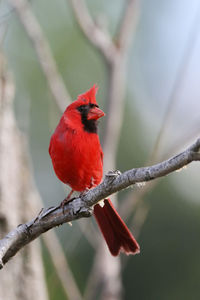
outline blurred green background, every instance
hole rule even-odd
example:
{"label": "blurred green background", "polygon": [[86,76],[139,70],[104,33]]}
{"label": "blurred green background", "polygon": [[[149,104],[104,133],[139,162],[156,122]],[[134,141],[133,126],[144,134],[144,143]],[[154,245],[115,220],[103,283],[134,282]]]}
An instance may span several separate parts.
{"label": "blurred green background", "polygon": [[[144,166],[150,156],[174,89],[174,85],[178,83],[172,109],[162,141],[161,156],[172,155],[181,150],[196,139],[200,131],[200,83],[200,8],[198,0],[168,0],[142,0],[140,4],[140,16],[134,39],[130,50],[127,73],[125,114],[118,152],[117,166],[122,171],[135,167]],[[145,195],[144,202],[149,208],[144,224],[140,229],[139,242],[141,246],[141,254],[134,257],[129,257],[128,264],[124,259],[123,278],[123,299],[155,300],[200,299],[200,244],[199,163],[194,163],[181,172],[172,174],[160,180],[156,187]],[[49,140],[61,114],[50,92],[33,47],[23,27],[5,0],[0,1],[0,10],[1,44],[16,85],[15,110],[19,127],[28,138],[31,163],[35,181],[45,205],[48,206],[57,204],[65,197],[66,191],[53,172],[48,152]],[[99,52],[94,49],[82,35],[74,18],[71,8],[66,0],[31,0],[31,6],[48,40],[60,72],[73,99],[96,83],[100,86],[97,99],[101,107],[105,107],[108,75],[104,61]],[[65,225],[56,230],[59,236],[70,265],[81,291],[84,291],[94,256],[94,251],[82,235],[76,221],[72,227]],[[123,0],[107,1],[88,1],[86,1],[93,17],[102,19],[108,27],[109,32],[114,36],[124,4]],[[45,247],[43,247],[44,259],[50,300],[66,299]],[[120,192],[120,205],[128,192]],[[103,135],[103,119],[100,125],[100,134]],[[91,218],[80,222],[92,222]]]}

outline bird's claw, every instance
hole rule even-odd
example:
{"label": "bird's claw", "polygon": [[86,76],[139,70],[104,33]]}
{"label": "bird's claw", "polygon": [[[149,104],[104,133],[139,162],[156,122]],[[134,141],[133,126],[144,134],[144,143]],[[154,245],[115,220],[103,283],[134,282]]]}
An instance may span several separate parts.
{"label": "bird's claw", "polygon": [[86,194],[90,189],[91,188],[86,187],[86,189],[82,192],[80,193],[79,197],[81,198],[85,196]]}
{"label": "bird's claw", "polygon": [[60,208],[62,209],[64,215],[65,206],[66,204],[74,200],[76,198],[74,197],[70,199],[71,198],[67,196],[60,204]]}
{"label": "bird's claw", "polygon": [[42,215],[43,211],[44,213],[44,208],[41,208],[41,209],[38,214],[33,221],[33,224],[36,223],[37,219],[38,221]]}
{"label": "bird's claw", "polygon": [[62,208],[63,212],[64,215],[64,208],[65,204],[66,204],[74,199],[75,198],[70,199],[72,194],[73,194],[74,190],[72,189],[66,198],[61,202],[60,207]]}

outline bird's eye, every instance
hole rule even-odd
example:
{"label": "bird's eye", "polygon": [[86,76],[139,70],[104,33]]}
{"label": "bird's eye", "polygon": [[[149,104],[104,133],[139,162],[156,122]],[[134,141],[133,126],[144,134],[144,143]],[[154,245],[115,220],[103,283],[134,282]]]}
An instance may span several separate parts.
{"label": "bird's eye", "polygon": [[96,108],[100,107],[96,104],[90,103],[89,106],[91,108],[98,107]]}
{"label": "bird's eye", "polygon": [[86,105],[82,105],[77,108],[80,113],[84,112],[86,109]]}

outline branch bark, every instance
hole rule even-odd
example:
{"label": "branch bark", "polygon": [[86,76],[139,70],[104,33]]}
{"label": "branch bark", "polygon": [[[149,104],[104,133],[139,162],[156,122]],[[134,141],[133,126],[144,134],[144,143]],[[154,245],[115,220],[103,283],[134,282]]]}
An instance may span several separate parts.
{"label": "branch bark", "polygon": [[81,197],[73,199],[65,205],[64,212],[60,206],[52,207],[41,211],[36,218],[24,224],[22,224],[6,235],[0,242],[0,268],[2,268],[6,262],[10,260],[20,249],[43,233],[56,226],[84,217],[90,217],[92,214],[92,206],[96,204],[100,200],[104,199],[114,193],[135,184],[136,183],[149,181],[166,175],[182,168],[193,161],[200,161],[200,137],[196,142],[183,152],[169,159],[155,165],[139,168],[135,168],[127,171],[121,174],[120,172],[109,172],[102,183],[96,187],[90,190],[84,195]]}

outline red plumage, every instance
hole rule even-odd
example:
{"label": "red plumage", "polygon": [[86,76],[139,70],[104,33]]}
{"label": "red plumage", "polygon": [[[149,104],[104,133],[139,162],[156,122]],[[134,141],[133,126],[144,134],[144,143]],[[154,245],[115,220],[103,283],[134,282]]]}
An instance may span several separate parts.
{"label": "red plumage", "polygon": [[[103,154],[97,132],[97,120],[104,115],[103,111],[99,109],[96,100],[96,93],[98,88],[94,85],[90,90],[85,93],[78,96],[77,100],[68,106],[63,114],[55,131],[50,140],[49,153],[51,157],[55,173],[60,180],[71,187],[73,191],[77,191],[82,192],[95,186],[101,182],[103,173]],[[139,252],[139,246],[129,230],[116,211],[109,199],[105,199],[103,208],[98,203],[94,208],[94,213],[95,217],[112,255],[117,256],[121,250],[127,254],[135,254]]]}

